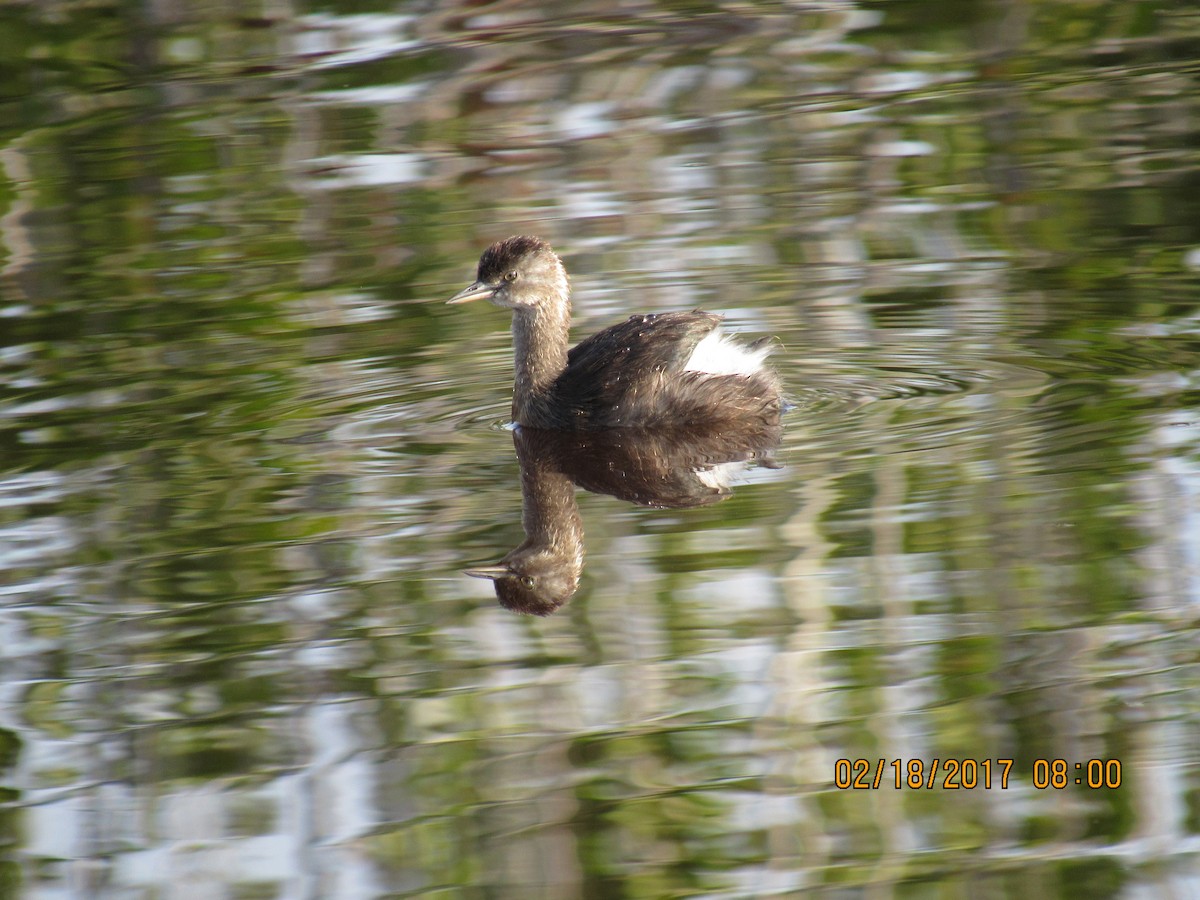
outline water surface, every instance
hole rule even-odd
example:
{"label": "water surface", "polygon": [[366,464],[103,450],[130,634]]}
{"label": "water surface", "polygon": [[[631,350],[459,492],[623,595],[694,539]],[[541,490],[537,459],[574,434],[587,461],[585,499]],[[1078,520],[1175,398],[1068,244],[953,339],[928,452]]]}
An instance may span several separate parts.
{"label": "water surface", "polygon": [[[423,3],[127,4],[0,4],[0,744],[4,892],[26,897],[326,897],[1186,896],[1197,890],[1200,426],[1196,411],[1200,338],[1199,13],[1185,3],[850,2],[536,5]],[[521,542],[521,480],[508,421],[512,356],[504,311],[440,303],[469,281],[485,245],[515,232],[543,235],[562,253],[573,276],[577,337],[636,312],[706,307],[749,336],[776,335],[775,361],[793,399],[776,467],[748,467],[726,500],[691,509],[655,509],[577,490],[586,555],[575,598],[548,619],[512,616],[466,569],[493,562]],[[991,770],[993,786],[952,790],[946,760]],[[868,761],[866,787],[840,789],[838,760]]]}

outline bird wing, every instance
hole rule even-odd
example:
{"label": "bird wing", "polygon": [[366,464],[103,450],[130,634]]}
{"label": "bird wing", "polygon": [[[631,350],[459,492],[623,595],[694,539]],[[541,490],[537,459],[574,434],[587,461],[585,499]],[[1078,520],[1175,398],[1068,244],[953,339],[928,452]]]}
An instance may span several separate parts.
{"label": "bird wing", "polygon": [[643,377],[682,370],[699,342],[716,328],[721,320],[720,316],[698,310],[687,312],[673,312],[633,316],[628,320],[603,330],[582,341],[569,352],[567,366],[559,385],[563,390],[588,392],[590,388],[612,389],[632,376]]}
{"label": "bird wing", "polygon": [[749,406],[769,406],[778,420],[778,392],[761,382],[738,375],[715,376],[685,369],[697,345],[719,325],[722,317],[697,310],[638,316],[604,330],[583,341],[569,352],[567,367],[555,382],[555,406],[565,411],[570,422],[585,422],[588,428],[623,426],[642,427],[720,422]]}

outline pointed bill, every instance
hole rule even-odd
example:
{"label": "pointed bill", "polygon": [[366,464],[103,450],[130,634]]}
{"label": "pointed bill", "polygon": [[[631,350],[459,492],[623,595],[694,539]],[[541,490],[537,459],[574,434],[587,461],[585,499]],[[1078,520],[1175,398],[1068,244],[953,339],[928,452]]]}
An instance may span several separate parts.
{"label": "pointed bill", "polygon": [[459,304],[469,302],[478,299],[489,299],[495,293],[496,287],[480,281],[476,281],[446,301],[447,304]]}
{"label": "pointed bill", "polygon": [[489,579],[494,580],[511,574],[508,568],[502,565],[496,564],[497,565],[483,566],[463,570],[463,573],[472,577]]}

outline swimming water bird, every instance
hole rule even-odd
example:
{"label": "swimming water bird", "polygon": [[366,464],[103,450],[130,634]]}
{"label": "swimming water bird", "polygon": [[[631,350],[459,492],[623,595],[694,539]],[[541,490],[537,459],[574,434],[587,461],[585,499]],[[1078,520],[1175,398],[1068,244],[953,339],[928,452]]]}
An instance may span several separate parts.
{"label": "swimming water bird", "polygon": [[514,236],[490,245],[479,260],[476,281],[446,302],[456,304],[482,299],[512,310],[515,375],[512,415],[517,424],[527,427],[573,431],[616,427],[650,429],[696,427],[724,429],[762,428],[778,425],[783,404],[779,380],[763,363],[771,349],[767,338],[744,347],[720,332],[720,316],[698,310],[639,315],[594,334],[569,351],[570,303],[568,277],[560,259],[547,242],[533,236]]}

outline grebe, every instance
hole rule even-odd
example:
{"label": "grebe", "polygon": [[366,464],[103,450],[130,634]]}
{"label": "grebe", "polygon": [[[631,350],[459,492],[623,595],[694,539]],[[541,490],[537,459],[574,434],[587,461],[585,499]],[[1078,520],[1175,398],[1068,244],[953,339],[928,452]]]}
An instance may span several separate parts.
{"label": "grebe", "polygon": [[513,311],[515,375],[512,418],[520,426],[570,431],[619,427],[648,429],[704,426],[725,429],[777,426],[783,404],[778,377],[762,364],[771,349],[766,338],[744,347],[719,332],[720,316],[700,311],[635,315],[586,339],[568,352],[570,308],[568,277],[560,258],[545,241],[533,236],[514,236],[491,245],[481,256],[475,282],[447,301],[454,305],[482,298]]}

